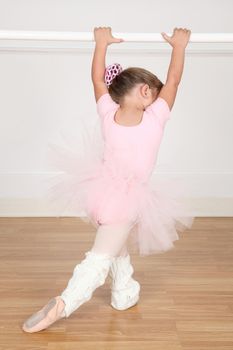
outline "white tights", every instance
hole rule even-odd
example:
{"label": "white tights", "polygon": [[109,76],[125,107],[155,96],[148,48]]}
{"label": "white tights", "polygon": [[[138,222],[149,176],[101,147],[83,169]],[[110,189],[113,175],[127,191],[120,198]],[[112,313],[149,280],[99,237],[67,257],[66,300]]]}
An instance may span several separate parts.
{"label": "white tights", "polygon": [[96,253],[103,254],[108,254],[112,256],[126,256],[128,252],[127,247],[127,241],[132,224],[131,222],[121,224],[107,224],[109,225],[104,224],[99,226],[97,230],[95,240],[91,250]]}

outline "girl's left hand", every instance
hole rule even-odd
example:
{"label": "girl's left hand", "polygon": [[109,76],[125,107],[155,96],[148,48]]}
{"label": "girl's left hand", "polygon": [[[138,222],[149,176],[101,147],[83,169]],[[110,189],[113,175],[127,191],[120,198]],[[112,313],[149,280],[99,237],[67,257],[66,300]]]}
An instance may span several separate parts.
{"label": "girl's left hand", "polygon": [[113,43],[119,43],[124,41],[124,39],[120,38],[114,38],[112,35],[111,31],[111,27],[95,27],[94,30],[94,34],[95,42],[98,43],[105,45],[109,45]]}
{"label": "girl's left hand", "polygon": [[189,41],[191,33],[191,30],[189,30],[186,28],[179,28],[175,27],[173,31],[173,35],[170,37],[165,33],[163,32],[161,33],[163,37],[172,47],[179,46],[186,47]]}

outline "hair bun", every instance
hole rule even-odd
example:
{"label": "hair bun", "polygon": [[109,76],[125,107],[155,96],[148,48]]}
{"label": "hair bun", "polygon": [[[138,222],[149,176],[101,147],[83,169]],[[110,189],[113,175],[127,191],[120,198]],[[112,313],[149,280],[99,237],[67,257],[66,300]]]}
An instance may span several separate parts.
{"label": "hair bun", "polygon": [[121,65],[119,63],[115,63],[110,65],[105,69],[105,82],[107,86],[111,85],[112,81],[116,76],[120,74],[123,69]]}

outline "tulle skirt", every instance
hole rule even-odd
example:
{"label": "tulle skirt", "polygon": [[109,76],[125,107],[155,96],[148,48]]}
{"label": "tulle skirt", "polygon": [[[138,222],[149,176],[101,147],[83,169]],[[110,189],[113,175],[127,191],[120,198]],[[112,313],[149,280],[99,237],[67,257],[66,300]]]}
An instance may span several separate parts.
{"label": "tulle skirt", "polygon": [[[142,256],[165,252],[175,247],[173,242],[179,239],[179,233],[191,228],[194,219],[189,208],[182,202],[183,189],[173,180],[158,181],[149,179],[146,183],[133,176],[122,176],[122,171],[114,168],[114,164],[106,164],[103,160],[103,153],[104,143],[97,123],[92,134],[84,124],[78,135],[60,132],[63,141],[52,141],[48,142],[47,159],[50,164],[62,172],[51,177],[47,181],[48,186],[47,193],[49,202],[59,216],[63,214],[65,210],[71,211],[73,216],[79,216],[81,220],[93,224],[95,228],[102,224],[118,224],[130,221],[131,227],[128,242],[128,248]],[[81,212],[85,216],[80,216]]]}

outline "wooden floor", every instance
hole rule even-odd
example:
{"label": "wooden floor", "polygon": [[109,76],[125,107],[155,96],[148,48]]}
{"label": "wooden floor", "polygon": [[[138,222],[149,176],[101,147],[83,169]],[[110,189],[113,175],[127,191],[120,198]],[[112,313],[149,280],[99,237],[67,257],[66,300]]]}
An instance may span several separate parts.
{"label": "wooden floor", "polygon": [[233,218],[195,218],[192,229],[182,233],[179,240],[175,242],[175,249],[165,253],[147,257],[131,256],[135,271],[134,277],[141,283],[141,296],[138,305],[126,311],[116,311],[110,305],[110,276],[104,285],[96,290],[91,300],[83,305],[68,318],[60,320],[43,331],[31,334],[22,331],[21,326],[24,320],[47,303],[50,298],[59,294],[66,286],[74,267],[84,256],[84,252],[91,247],[95,234],[95,229],[78,218],[0,218],[0,257],[1,261],[0,272],[0,349],[8,350],[12,349],[37,350],[41,349],[56,350],[120,349],[125,350],[176,350],[180,349],[193,350],[218,350],[233,349]]}

